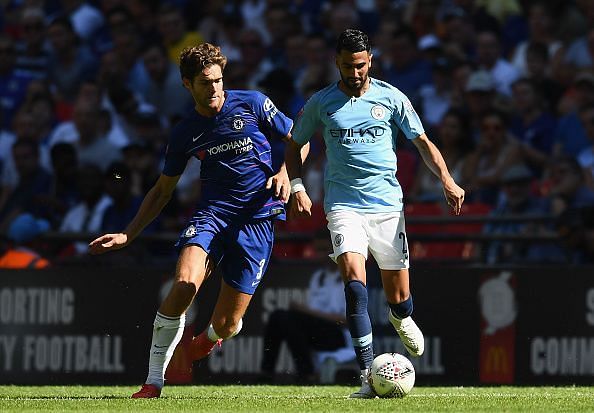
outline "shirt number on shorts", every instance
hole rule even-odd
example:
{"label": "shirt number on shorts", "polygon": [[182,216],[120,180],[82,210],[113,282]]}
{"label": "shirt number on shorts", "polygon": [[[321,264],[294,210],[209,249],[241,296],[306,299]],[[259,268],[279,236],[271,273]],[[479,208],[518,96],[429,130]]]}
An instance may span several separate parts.
{"label": "shirt number on shorts", "polygon": [[256,280],[261,280],[261,279],[263,275],[263,268],[265,264],[266,260],[264,259],[262,259],[259,263],[259,270],[257,274],[256,275]]}
{"label": "shirt number on shorts", "polygon": [[407,249],[406,234],[403,232],[399,232],[398,238],[402,240],[402,253],[406,255],[408,253]]}

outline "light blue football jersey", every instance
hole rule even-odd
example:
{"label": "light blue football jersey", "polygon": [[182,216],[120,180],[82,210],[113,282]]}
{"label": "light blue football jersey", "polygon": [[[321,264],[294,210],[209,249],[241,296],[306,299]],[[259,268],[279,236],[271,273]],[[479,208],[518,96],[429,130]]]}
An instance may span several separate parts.
{"label": "light blue football jersey", "polygon": [[401,211],[403,207],[402,200],[403,196],[401,187],[396,177],[397,163],[395,149],[398,129],[402,130],[407,139],[413,140],[424,133],[422,123],[407,97],[396,88],[385,82],[372,78],[369,89],[360,97],[351,97],[342,92],[335,83],[315,93],[307,102],[296,120],[292,135],[293,139],[301,145],[305,144],[320,125],[323,127],[323,136],[326,146],[327,163],[324,179],[325,196],[324,205],[326,213],[336,210],[354,210],[367,213],[377,213]]}

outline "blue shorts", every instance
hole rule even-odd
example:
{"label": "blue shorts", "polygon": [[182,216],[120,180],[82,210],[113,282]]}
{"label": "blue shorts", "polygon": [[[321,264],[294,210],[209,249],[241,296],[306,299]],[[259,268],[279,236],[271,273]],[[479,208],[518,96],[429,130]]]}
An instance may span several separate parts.
{"label": "blue shorts", "polygon": [[204,249],[215,263],[221,266],[224,281],[230,286],[243,293],[253,295],[267,268],[273,247],[274,230],[273,219],[264,219],[238,223],[222,219],[210,211],[206,212],[199,211],[182,232],[176,244],[178,251],[188,245],[197,245]]}

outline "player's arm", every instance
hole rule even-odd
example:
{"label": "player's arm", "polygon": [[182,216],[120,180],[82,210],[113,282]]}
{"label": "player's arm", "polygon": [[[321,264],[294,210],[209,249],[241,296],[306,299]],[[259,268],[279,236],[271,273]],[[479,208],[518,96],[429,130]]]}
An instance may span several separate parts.
{"label": "player's arm", "polygon": [[412,140],[419,151],[424,162],[432,172],[441,180],[443,187],[445,196],[448,203],[452,208],[456,215],[460,214],[461,207],[464,200],[465,192],[462,188],[458,186],[450,174],[444,159],[438,148],[429,140],[425,133]]}
{"label": "player's arm", "polygon": [[89,245],[90,254],[100,254],[112,250],[116,250],[124,247],[132,242],[142,231],[147,226],[156,218],[171,198],[173,192],[180,177],[179,175],[173,177],[161,174],[154,186],[148,191],[137,213],[124,231],[120,233],[106,234],[92,241]]}
{"label": "player's arm", "polygon": [[302,181],[302,169],[303,163],[309,152],[309,143],[302,145],[293,140],[289,133],[285,150],[285,164],[290,181],[292,198],[289,207],[289,215],[292,217],[307,216],[311,216],[311,209],[312,203],[306,191]]}
{"label": "player's arm", "polygon": [[[290,182],[285,162],[283,162],[277,173],[268,179],[266,186],[267,189],[274,188],[274,195],[285,203],[289,200],[290,194]],[[309,154],[309,142],[301,147],[301,159],[303,163]],[[291,135],[290,132],[283,139],[287,144],[291,139]]]}

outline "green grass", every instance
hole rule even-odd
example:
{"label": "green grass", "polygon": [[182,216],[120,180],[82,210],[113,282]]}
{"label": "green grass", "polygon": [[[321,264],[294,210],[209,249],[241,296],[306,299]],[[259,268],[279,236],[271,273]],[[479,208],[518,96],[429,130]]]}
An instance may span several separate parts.
{"label": "green grass", "polygon": [[68,386],[0,386],[0,412],[47,411],[143,411],[248,412],[356,412],[360,413],[377,412],[584,412],[594,412],[594,387],[418,387],[408,396],[402,399],[384,399],[360,400],[348,399],[347,395],[354,391],[354,387],[336,386],[301,387],[293,386],[166,386],[161,399],[145,400],[132,400],[128,398],[138,387]]}

